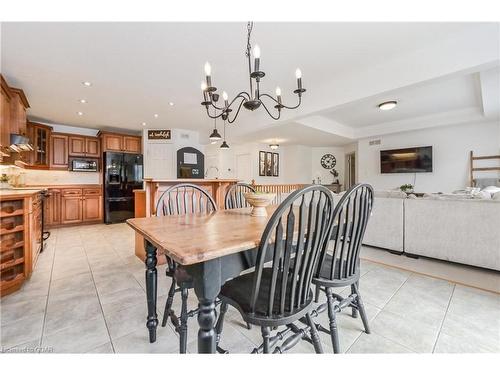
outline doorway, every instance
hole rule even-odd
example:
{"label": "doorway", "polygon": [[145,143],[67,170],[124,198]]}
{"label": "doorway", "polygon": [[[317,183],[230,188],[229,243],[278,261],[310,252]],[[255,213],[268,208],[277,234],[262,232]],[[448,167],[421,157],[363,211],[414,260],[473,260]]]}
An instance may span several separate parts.
{"label": "doorway", "polygon": [[252,170],[251,159],[250,154],[237,154],[236,157],[236,175],[237,179],[243,182],[248,183],[252,182]]}
{"label": "doorway", "polygon": [[347,154],[345,156],[345,190],[349,189],[352,186],[356,183],[356,154],[357,153],[354,152]]}

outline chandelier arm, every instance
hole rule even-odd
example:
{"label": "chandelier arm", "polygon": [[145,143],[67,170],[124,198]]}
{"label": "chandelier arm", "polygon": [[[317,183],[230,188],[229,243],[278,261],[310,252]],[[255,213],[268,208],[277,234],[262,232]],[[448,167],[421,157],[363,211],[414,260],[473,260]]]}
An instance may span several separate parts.
{"label": "chandelier arm", "polygon": [[232,120],[228,117],[227,120],[228,123],[232,124],[236,119],[237,118],[243,103],[244,103],[246,99],[244,98],[243,97],[234,116]]}
{"label": "chandelier arm", "polygon": [[208,118],[215,119],[216,119],[222,116],[223,113],[222,112],[218,115],[210,115],[210,113],[208,109],[208,107],[206,107],[206,111],[208,116],[210,117]]}
{"label": "chandelier arm", "polygon": [[261,103],[264,108],[270,117],[274,119],[274,120],[278,120],[280,118],[281,112],[282,111],[278,111],[278,113],[277,117],[273,116],[266,106],[262,100]]}
{"label": "chandelier arm", "polygon": [[[245,100],[250,100],[250,96],[247,92],[243,91],[239,93],[235,96],[233,100],[229,103],[228,108],[230,108],[235,101],[239,98],[241,98]],[[246,98],[245,96],[246,94]]]}
{"label": "chandelier arm", "polygon": [[301,104],[301,96],[299,96],[299,100],[298,104],[292,107],[291,106],[287,106],[281,103],[280,103],[270,95],[268,94],[261,94],[260,97],[267,97],[274,101],[276,103],[280,105],[284,108],[289,109],[294,109],[298,108]]}

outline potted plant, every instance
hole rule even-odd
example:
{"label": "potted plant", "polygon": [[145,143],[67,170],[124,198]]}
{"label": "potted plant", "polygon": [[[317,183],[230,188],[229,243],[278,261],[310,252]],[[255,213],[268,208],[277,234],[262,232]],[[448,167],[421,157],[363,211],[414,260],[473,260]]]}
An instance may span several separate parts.
{"label": "potted plant", "polygon": [[10,187],[9,182],[9,178],[7,174],[3,173],[0,177],[0,188],[2,189],[6,189]]}
{"label": "potted plant", "polygon": [[335,170],[337,169],[332,169],[331,168],[330,173],[333,175],[334,179],[333,183],[336,184],[340,183],[339,182],[338,178],[337,178],[339,175],[338,171]]}
{"label": "potted plant", "polygon": [[414,189],[414,186],[411,184],[404,184],[400,186],[400,190],[405,193],[409,194],[413,193]]}

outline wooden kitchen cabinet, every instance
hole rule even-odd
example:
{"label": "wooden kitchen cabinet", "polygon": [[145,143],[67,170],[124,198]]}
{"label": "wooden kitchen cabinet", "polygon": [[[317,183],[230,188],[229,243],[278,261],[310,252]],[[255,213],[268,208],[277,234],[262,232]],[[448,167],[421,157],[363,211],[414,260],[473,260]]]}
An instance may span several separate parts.
{"label": "wooden kitchen cabinet", "polygon": [[49,189],[50,196],[47,202],[47,210],[45,214],[47,218],[45,222],[48,227],[71,225],[94,222],[102,222],[103,214],[102,187],[98,186],[94,187],[76,186],[71,187],[53,188]]}
{"label": "wooden kitchen cabinet", "polygon": [[32,144],[34,150],[30,152],[29,163],[29,169],[49,169],[50,165],[50,141],[52,128],[46,125],[32,122],[29,122],[27,129],[28,136]]}
{"label": "wooden kitchen cabinet", "polygon": [[82,220],[82,196],[63,196],[61,200],[61,212],[62,216],[61,219],[61,224],[71,224],[80,223]]}
{"label": "wooden kitchen cabinet", "polygon": [[124,150],[125,152],[136,153],[141,153],[141,137],[124,136],[123,138]]}
{"label": "wooden kitchen cabinet", "polygon": [[24,92],[20,89],[10,87],[11,94],[10,113],[10,133],[19,134],[24,136],[27,135],[27,117],[26,110],[30,107]]}
{"label": "wooden kitchen cabinet", "polygon": [[44,225],[47,227],[53,226],[57,226],[61,224],[61,189],[56,189],[50,188],[52,189],[48,189],[49,195],[45,202]]}
{"label": "wooden kitchen cabinet", "polygon": [[69,155],[72,156],[85,156],[86,152],[86,142],[85,137],[81,136],[76,136],[73,135],[69,136]]}
{"label": "wooden kitchen cabinet", "polygon": [[100,153],[100,143],[98,138],[96,137],[86,137],[85,140],[86,144],[85,148],[86,152],[86,156],[89,157],[99,158],[101,156]]}
{"label": "wooden kitchen cabinet", "polygon": [[68,170],[69,165],[68,158],[69,153],[68,150],[68,136],[64,134],[56,133],[51,133],[50,152],[50,169],[55,169]]}
{"label": "wooden kitchen cabinet", "polygon": [[3,77],[0,75],[1,86],[0,95],[0,119],[1,123],[0,130],[0,151],[3,156],[8,156],[10,152],[8,148],[10,145],[10,110],[11,96],[10,89]]}
{"label": "wooden kitchen cabinet", "polygon": [[103,132],[99,132],[98,135],[101,140],[102,148],[103,152],[109,151],[114,152],[141,153],[142,148],[141,146],[142,142],[142,138],[139,136],[127,135],[115,133]]}
{"label": "wooden kitchen cabinet", "polygon": [[95,196],[91,195],[89,196],[84,196],[83,198],[82,217],[82,221],[86,222],[91,221],[97,221],[102,220],[102,196]]}

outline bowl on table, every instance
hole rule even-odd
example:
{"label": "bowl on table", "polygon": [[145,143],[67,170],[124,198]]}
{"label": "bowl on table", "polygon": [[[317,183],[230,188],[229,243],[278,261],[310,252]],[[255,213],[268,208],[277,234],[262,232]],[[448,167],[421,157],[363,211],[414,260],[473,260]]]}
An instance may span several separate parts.
{"label": "bowl on table", "polygon": [[267,212],[266,208],[272,201],[275,198],[276,194],[274,193],[247,192],[243,194],[246,200],[252,207],[251,216],[263,217],[267,216]]}

